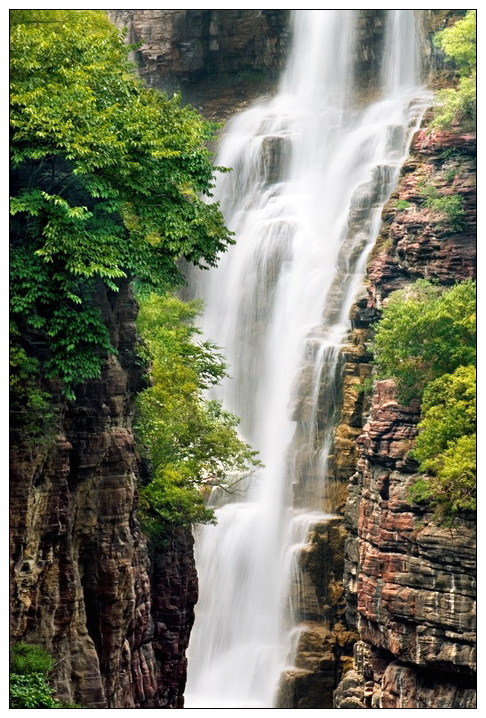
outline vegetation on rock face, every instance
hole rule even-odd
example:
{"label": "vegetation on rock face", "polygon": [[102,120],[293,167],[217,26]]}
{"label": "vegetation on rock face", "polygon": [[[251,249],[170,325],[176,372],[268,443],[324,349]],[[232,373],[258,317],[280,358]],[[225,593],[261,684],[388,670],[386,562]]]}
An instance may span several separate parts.
{"label": "vegetation on rock face", "polygon": [[463,200],[461,196],[457,194],[440,195],[436,187],[429,185],[422,189],[422,195],[425,199],[425,206],[445,216],[446,220],[450,225],[452,230],[456,232],[461,232],[464,228],[464,215]]}
{"label": "vegetation on rock face", "polygon": [[221,486],[230,491],[235,490],[231,477],[236,481],[259,465],[256,455],[239,437],[236,430],[238,419],[222,409],[218,401],[203,398],[203,391],[217,384],[226,374],[226,367],[220,355],[210,342],[196,342],[198,331],[192,323],[202,307],[196,302],[185,303],[174,297],[152,294],[140,300],[139,329],[147,348],[147,357],[151,362],[151,386],[138,397],[136,428],[140,444],[144,449],[151,468],[151,479],[140,488],[140,503],[142,520],[145,528],[155,541],[164,540],[174,528],[213,520],[213,512],[206,507],[204,487]]}
{"label": "vegetation on rock face", "polygon": [[410,287],[392,294],[375,331],[374,348],[376,362],[380,376],[394,379],[397,384],[401,401],[408,401],[413,398],[420,398],[427,385],[444,374],[454,372],[458,367],[473,364],[476,356],[476,290],[474,280],[462,282],[447,290],[425,280],[419,280]]}
{"label": "vegetation on rock face", "polygon": [[22,643],[18,643],[11,647],[10,662],[10,708],[26,708],[30,709],[37,708],[43,709],[50,708],[77,708],[82,707],[75,704],[66,704],[61,702],[54,697],[54,690],[49,684],[49,675],[53,668],[54,664],[53,658],[39,646]]}
{"label": "vegetation on rock face", "polygon": [[115,292],[119,278],[136,276],[158,290],[181,280],[176,263],[181,257],[197,265],[212,266],[231,240],[216,203],[205,203],[200,196],[212,194],[213,170],[205,144],[215,130],[190,108],[180,106],[179,100],[142,87],[127,59],[128,48],[102,11],[12,10],[11,15],[11,134],[12,198],[11,265],[12,317],[25,341],[14,339],[16,351],[24,350],[29,359],[34,353],[24,339],[27,333],[38,350],[43,376],[61,378],[66,396],[73,397],[76,384],[99,376],[102,360],[114,349],[94,299],[99,282]]}
{"label": "vegetation on rock face", "polygon": [[421,479],[412,488],[412,497],[416,500],[431,500],[441,506],[447,515],[466,510],[475,510],[476,466],[476,370],[473,365],[459,367],[453,374],[445,374],[428,385],[424,391],[422,406],[422,419],[419,425],[420,433],[417,440],[417,448],[411,453],[420,463],[420,469],[435,478],[427,480]]}
{"label": "vegetation on rock face", "polygon": [[437,33],[434,39],[435,44],[443,50],[447,58],[452,61],[459,75],[459,82],[456,89],[449,88],[439,91],[437,95],[437,108],[432,126],[441,129],[450,128],[452,124],[458,123],[462,130],[475,130],[476,124],[476,10],[469,10],[466,16],[452,26]]}
{"label": "vegetation on rock face", "polygon": [[476,455],[476,286],[474,281],[468,280],[445,290],[424,280],[420,280],[408,289],[393,293],[376,330],[374,344],[375,359],[380,377],[393,378],[397,384],[399,399],[405,402],[417,397],[421,402],[421,419],[416,449],[411,453],[419,462],[419,469],[429,475],[417,481],[412,490],[412,499],[431,502],[441,513],[451,516],[462,511],[475,510]]}

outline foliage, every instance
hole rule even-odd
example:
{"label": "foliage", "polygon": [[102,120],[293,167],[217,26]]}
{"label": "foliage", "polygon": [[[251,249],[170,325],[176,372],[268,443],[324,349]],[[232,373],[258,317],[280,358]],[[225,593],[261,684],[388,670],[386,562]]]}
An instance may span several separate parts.
{"label": "foliage", "polygon": [[406,200],[398,200],[396,204],[396,209],[400,211],[404,210],[410,207],[411,205],[411,203]]}
{"label": "foliage", "polygon": [[199,331],[191,324],[201,309],[199,302],[185,303],[174,297],[152,294],[140,300],[138,327],[147,347],[147,352],[152,361],[152,385],[138,397],[136,425],[138,439],[151,465],[152,479],[140,488],[140,507],[144,528],[154,539],[163,540],[174,528],[213,520],[213,512],[205,506],[206,495],[212,485],[222,486],[229,491],[236,490],[232,480],[237,482],[259,465],[256,454],[237,434],[238,419],[222,409],[218,401],[205,399],[202,392],[218,383],[226,375],[226,366],[213,343],[196,341]]}
{"label": "foliage", "polygon": [[59,376],[66,386],[66,395],[72,397],[75,384],[99,376],[102,360],[113,349],[101,315],[93,304],[100,285],[115,292],[121,279],[135,277],[159,290],[182,280],[176,265],[180,257],[199,266],[214,266],[218,256],[232,240],[216,203],[203,200],[211,195],[214,171],[206,145],[216,129],[189,107],[181,107],[178,96],[171,98],[142,86],[127,58],[128,48],[102,11],[66,10],[12,10],[11,15],[11,134],[12,198],[11,267],[12,313],[23,333],[28,330],[45,337],[43,371],[48,376]]}
{"label": "foliage", "polygon": [[459,20],[453,25],[437,33],[434,38],[434,44],[443,49],[448,58],[452,59],[461,74],[467,74],[476,69],[476,10],[469,10],[464,18]]}
{"label": "foliage", "polygon": [[475,492],[476,472],[476,370],[473,365],[459,367],[453,374],[446,374],[432,382],[425,388],[422,405],[422,419],[419,425],[420,433],[417,440],[417,445],[412,454],[420,463],[420,470],[431,475],[428,481],[416,484],[412,489],[412,496],[417,500],[428,500],[441,506],[442,511],[451,514],[476,508]]}
{"label": "foliage", "polygon": [[53,698],[53,690],[48,683],[48,675],[54,664],[53,659],[42,649],[38,646],[22,643],[18,643],[11,648],[10,671],[10,708],[61,708],[61,703]]}
{"label": "foliage", "polygon": [[52,670],[54,663],[53,658],[43,650],[40,646],[23,643],[17,643],[11,648],[10,667],[11,672],[21,674],[40,673],[46,675]]}
{"label": "foliage", "polygon": [[421,398],[421,418],[416,446],[410,455],[419,462],[419,469],[427,475],[418,479],[411,489],[410,496],[412,500],[431,504],[441,518],[450,518],[460,512],[476,510],[476,380],[475,357],[476,353],[475,310],[476,302],[475,285],[473,281],[462,282],[443,292],[427,282],[421,281],[415,284],[410,291],[394,293],[375,334],[375,356],[382,375],[395,378],[401,399]]}
{"label": "foliage", "polygon": [[13,645],[10,652],[10,708],[50,708],[54,709],[69,708],[83,708],[79,704],[72,702],[63,702],[54,698],[54,690],[49,684],[49,676],[54,666],[54,659],[39,646],[20,642]]}
{"label": "foliage", "polygon": [[35,381],[38,373],[38,360],[28,356],[22,347],[12,342],[10,348],[10,386],[11,396],[14,397],[14,406],[19,410],[27,413],[45,410],[48,408],[48,395],[40,390],[37,386]]}
{"label": "foliage", "polygon": [[463,207],[463,200],[461,196],[456,194],[444,195],[440,195],[436,187],[430,185],[423,188],[421,193],[425,198],[425,206],[430,208],[445,215],[453,230],[458,232],[464,230],[464,217],[465,213]]}
{"label": "foliage", "polygon": [[38,453],[40,448],[48,447],[53,438],[56,425],[57,414],[50,402],[50,395],[39,387],[39,361],[35,358],[29,357],[21,344],[21,336],[14,322],[10,323],[10,347],[9,351],[10,377],[10,400],[9,405],[11,438],[13,442],[21,437],[24,448],[33,449]]}
{"label": "foliage", "polygon": [[476,510],[476,433],[462,436],[443,452],[440,458],[441,465],[437,473],[419,478],[409,491],[411,500],[419,503],[425,502],[436,508],[437,518],[450,520],[457,514]]}
{"label": "foliage", "polygon": [[61,704],[52,697],[53,691],[44,676],[38,673],[31,673],[27,675],[11,674],[10,679],[10,708],[60,708]]}
{"label": "foliage", "polygon": [[375,360],[380,376],[394,378],[398,387],[400,399],[404,401],[419,397],[427,384],[444,374],[453,372],[460,366],[474,363],[476,354],[476,284],[471,280],[459,283],[450,289],[442,292],[440,288],[424,280],[419,280],[409,289],[393,293],[376,329],[374,343]]}
{"label": "foliage", "polygon": [[457,22],[452,26],[436,34],[434,38],[434,43],[445,51],[446,57],[453,61],[459,75],[459,83],[456,89],[451,88],[442,90],[437,93],[437,108],[432,126],[443,129],[448,128],[457,121],[463,130],[475,130],[476,124],[476,10],[469,10],[465,17]]}

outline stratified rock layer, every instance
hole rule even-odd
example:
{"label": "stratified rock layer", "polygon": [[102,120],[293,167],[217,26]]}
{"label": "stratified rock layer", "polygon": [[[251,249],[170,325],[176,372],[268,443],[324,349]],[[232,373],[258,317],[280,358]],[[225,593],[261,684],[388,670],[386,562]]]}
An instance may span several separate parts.
{"label": "stratified rock layer", "polygon": [[283,672],[280,678],[275,705],[280,708],[314,708],[331,707],[334,688],[341,675],[350,668],[352,647],[357,635],[347,629],[345,623],[345,605],[342,578],[344,563],[344,544],[345,530],[343,518],[338,517],[317,519],[312,524],[306,538],[306,544],[299,549],[295,557],[297,564],[293,573],[289,599],[293,623],[299,625],[295,630],[289,662],[293,667]]}
{"label": "stratified rock layer", "polygon": [[141,370],[135,354],[137,307],[126,284],[117,294],[100,291],[98,301],[118,354],[105,361],[101,379],[80,386],[76,401],[59,407],[61,416],[56,440],[31,447],[20,441],[12,442],[11,523],[11,642],[22,640],[41,645],[56,658],[55,683],[59,696],[91,708],[128,707],[181,707],[185,677],[185,652],[197,594],[196,577],[192,554],[192,539],[183,535],[150,566],[146,544],[137,519],[137,463],[131,422],[135,392],[141,388]]}
{"label": "stratified rock layer", "polygon": [[[377,382],[369,418],[357,440],[358,466],[350,481],[346,513],[348,531],[344,580],[349,628],[356,628],[361,640],[355,645],[353,669],[343,678],[335,694],[335,708],[475,708],[476,632],[476,526],[473,518],[456,519],[450,528],[436,524],[432,515],[409,501],[409,489],[416,479],[417,465],[408,457],[417,433],[419,405],[400,406],[392,381]],[[367,290],[359,299],[352,315],[354,327],[364,327],[376,318],[390,293],[420,278],[433,279],[444,285],[475,277],[475,136],[421,131],[415,137],[397,189],[385,207],[381,234],[369,260]],[[435,187],[439,196],[460,195],[463,209],[459,226],[449,217],[425,206],[424,186]]]}
{"label": "stratified rock layer", "polygon": [[[415,135],[408,160],[404,163],[400,184],[383,210],[382,228],[368,265],[369,308],[381,308],[383,300],[393,291],[404,287],[407,283],[423,278],[447,285],[476,276],[476,136],[469,134],[458,135],[452,132],[428,132],[425,128]],[[462,202],[462,214],[455,219],[426,205],[426,188],[433,188],[439,197],[459,196]]]}
{"label": "stratified rock layer", "polygon": [[140,75],[147,85],[168,92],[181,91],[185,101],[203,107],[208,118],[230,116],[252,99],[271,90],[285,64],[289,43],[289,10],[110,10],[107,15],[120,28],[127,28],[128,42],[141,44],[135,57]]}

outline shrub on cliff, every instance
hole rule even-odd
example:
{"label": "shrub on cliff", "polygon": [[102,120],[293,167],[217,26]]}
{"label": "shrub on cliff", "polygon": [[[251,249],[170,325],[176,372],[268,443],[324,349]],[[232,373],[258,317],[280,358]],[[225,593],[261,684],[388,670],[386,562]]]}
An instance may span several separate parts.
{"label": "shrub on cliff", "polygon": [[181,106],[177,96],[171,98],[143,87],[127,57],[129,48],[101,10],[11,10],[10,34],[11,114],[11,311],[22,338],[14,345],[40,358],[43,375],[62,379],[66,396],[73,397],[75,384],[98,377],[103,359],[114,350],[94,298],[101,283],[116,292],[118,279],[139,277],[157,290],[181,281],[176,262],[181,257],[197,265],[211,266],[232,240],[216,203],[205,202],[202,197],[211,195],[214,171],[205,145],[215,130],[191,108]]}
{"label": "shrub on cliff", "polygon": [[427,480],[421,479],[412,487],[411,494],[412,498],[419,501],[428,501],[440,507],[444,513],[450,515],[458,512],[475,510],[476,506],[475,494],[476,472],[476,370],[473,365],[459,367],[453,374],[445,374],[431,383],[425,388],[421,407],[422,414],[416,448],[411,455],[420,462],[420,469],[432,477]]}
{"label": "shrub on cliff", "polygon": [[217,384],[226,374],[226,366],[216,348],[209,342],[197,342],[199,332],[192,323],[201,310],[199,302],[186,303],[174,297],[152,294],[141,299],[138,327],[147,348],[147,358],[151,363],[151,386],[137,398],[136,430],[140,449],[144,451],[151,467],[150,479],[140,486],[140,509],[144,528],[155,541],[165,540],[174,528],[213,520],[213,511],[205,506],[205,498],[212,485],[219,485],[231,492],[236,490],[229,477],[234,476],[236,481],[259,465],[256,454],[237,434],[238,419],[222,409],[218,401],[205,399],[203,391]]}
{"label": "shrub on cliff", "polygon": [[10,708],[61,708],[62,704],[53,697],[54,692],[48,681],[48,676],[54,665],[53,659],[41,647],[18,642],[11,648],[10,663]]}
{"label": "shrub on cliff", "polygon": [[438,286],[419,279],[415,284],[405,290],[393,293],[375,332],[374,346],[375,360],[380,375],[394,379],[398,387],[400,399],[404,401],[420,397],[426,385],[444,374],[454,372],[457,367],[475,363],[476,353],[476,283],[470,280],[457,284],[445,292]]}
{"label": "shrub on cliff", "polygon": [[475,510],[476,469],[476,284],[470,280],[460,283],[445,291],[421,279],[408,289],[393,294],[376,329],[374,345],[375,359],[380,376],[394,379],[397,385],[399,397],[403,402],[418,397],[421,401],[421,419],[416,447],[411,455],[419,461],[419,469],[427,475],[417,481],[411,492],[412,500],[429,502],[443,515],[452,516],[459,512]]}
{"label": "shrub on cliff", "polygon": [[434,43],[443,50],[446,56],[454,65],[459,75],[459,80],[457,88],[450,88],[442,90],[437,93],[437,108],[432,126],[439,128],[449,128],[452,124],[457,122],[463,130],[475,130],[476,124],[476,10],[469,10],[465,17],[457,22],[452,26],[436,34],[434,38]]}

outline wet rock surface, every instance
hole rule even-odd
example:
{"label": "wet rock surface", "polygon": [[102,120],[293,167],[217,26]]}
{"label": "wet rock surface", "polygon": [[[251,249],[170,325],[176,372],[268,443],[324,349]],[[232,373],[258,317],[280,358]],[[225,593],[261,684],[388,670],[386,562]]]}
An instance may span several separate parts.
{"label": "wet rock surface", "polygon": [[281,708],[314,708],[331,707],[333,692],[338,681],[351,665],[351,656],[356,634],[345,627],[345,606],[342,579],[344,556],[343,550],[345,531],[343,519],[336,517],[316,521],[311,527],[305,544],[296,555],[298,570],[294,572],[290,592],[289,601],[294,623],[300,623],[295,630],[289,662],[293,667],[284,671],[280,677],[275,706]]}

